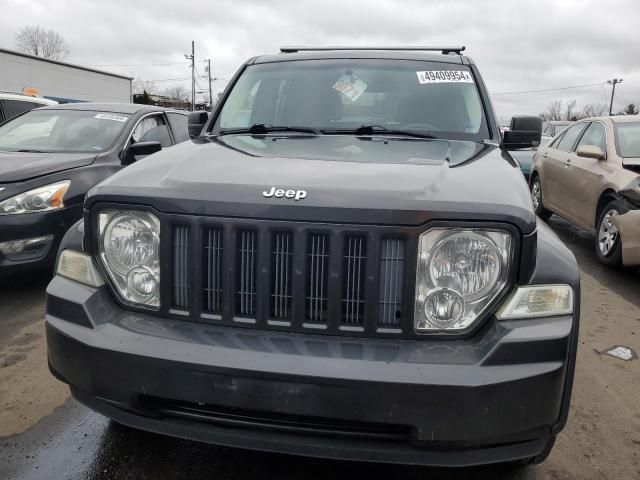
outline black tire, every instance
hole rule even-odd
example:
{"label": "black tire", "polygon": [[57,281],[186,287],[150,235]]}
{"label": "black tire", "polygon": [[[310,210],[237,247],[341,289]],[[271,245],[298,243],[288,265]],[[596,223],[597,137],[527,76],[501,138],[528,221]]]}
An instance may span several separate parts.
{"label": "black tire", "polygon": [[[536,215],[542,219],[542,220],[546,221],[552,216],[552,212],[544,208],[542,200],[542,187],[540,179],[538,175],[534,174],[532,177],[530,184],[530,190],[535,211]],[[535,194],[536,196],[536,187],[537,189],[538,200],[536,201]]]}
{"label": "black tire", "polygon": [[[598,213],[596,225],[595,249],[598,260],[603,264],[610,267],[617,268],[622,267],[622,246],[619,234],[615,228],[615,234],[612,232],[607,218],[613,211],[617,214],[624,214],[628,210],[617,200],[612,198]],[[611,239],[612,235],[615,237],[611,245]]]}

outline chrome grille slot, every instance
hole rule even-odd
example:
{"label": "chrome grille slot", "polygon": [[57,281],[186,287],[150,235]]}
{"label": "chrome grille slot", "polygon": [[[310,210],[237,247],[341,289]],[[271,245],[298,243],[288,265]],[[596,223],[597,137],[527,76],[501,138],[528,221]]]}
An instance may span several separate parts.
{"label": "chrome grille slot", "polygon": [[204,228],[202,240],[204,245],[203,256],[204,267],[203,272],[203,293],[204,297],[203,310],[208,313],[220,313],[222,309],[223,286],[222,281],[223,266],[222,262],[223,256],[223,230],[220,228]]}
{"label": "chrome grille slot", "polygon": [[307,276],[306,317],[310,322],[323,323],[327,323],[327,303],[329,264],[329,240],[327,234],[310,234],[308,238],[307,265],[308,278]]}
{"label": "chrome grille slot", "polygon": [[257,269],[257,235],[255,231],[249,230],[239,230],[237,233],[237,250],[236,261],[237,283],[236,308],[236,313],[244,317],[254,317],[256,312],[256,291]]}
{"label": "chrome grille slot", "polygon": [[292,234],[288,232],[275,232],[272,237],[271,264],[271,279],[272,283],[271,314],[272,318],[279,319],[289,319],[291,314],[291,302],[292,278],[291,274],[293,249],[293,241]]}
{"label": "chrome grille slot", "polygon": [[182,225],[174,226],[173,236],[173,306],[180,309],[189,309],[189,293],[190,287],[189,262],[190,246],[189,227]]}
{"label": "chrome grille slot", "polygon": [[360,326],[363,322],[364,306],[364,291],[366,268],[366,237],[357,235],[348,235],[345,240],[343,278],[344,279],[342,320],[344,324]]}
{"label": "chrome grille slot", "polygon": [[380,269],[379,276],[380,280],[379,289],[379,325],[386,327],[396,327],[400,324],[402,300],[403,296],[404,264],[405,260],[405,242],[401,239],[390,239],[383,239],[381,243],[380,262]]}

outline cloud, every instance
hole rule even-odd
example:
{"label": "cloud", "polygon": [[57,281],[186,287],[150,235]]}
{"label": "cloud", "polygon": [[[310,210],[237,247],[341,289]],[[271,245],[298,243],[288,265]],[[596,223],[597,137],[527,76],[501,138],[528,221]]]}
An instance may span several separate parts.
{"label": "cloud", "polygon": [[[576,99],[579,105],[608,102],[609,87],[603,84],[609,78],[622,77],[626,80],[616,91],[616,110],[631,102],[640,103],[640,58],[634,53],[640,50],[640,37],[637,33],[637,20],[640,16],[640,2],[632,0],[607,2],[530,0],[502,1],[444,0],[440,1],[392,0],[333,1],[329,0],[245,0],[241,1],[223,0],[205,2],[157,0],[94,2],[83,0],[4,0],[0,22],[0,46],[13,49],[13,35],[24,24],[37,24],[59,31],[68,41],[71,51],[68,61],[153,80],[185,78],[191,74],[183,54],[190,52],[191,40],[195,40],[198,72],[204,75],[204,58],[212,58],[216,77],[227,80],[244,60],[258,54],[275,52],[283,44],[334,45],[396,45],[463,44],[477,64],[490,91],[500,93],[600,83],[596,86],[550,92],[494,96],[493,101],[499,116],[506,118],[513,114],[539,113],[554,99]],[[190,80],[177,82],[156,82],[159,90],[178,82],[189,89]],[[217,80],[213,89],[223,89],[225,80]],[[198,80],[200,87],[206,88],[206,79]]]}

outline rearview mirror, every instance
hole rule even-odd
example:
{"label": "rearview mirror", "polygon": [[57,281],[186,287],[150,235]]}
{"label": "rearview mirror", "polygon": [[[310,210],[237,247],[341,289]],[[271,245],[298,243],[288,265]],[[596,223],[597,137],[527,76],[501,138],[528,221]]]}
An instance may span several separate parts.
{"label": "rearview mirror", "polygon": [[147,156],[158,152],[162,150],[161,142],[153,141],[146,142],[140,142],[131,144],[126,151],[122,163],[125,165],[129,165],[133,163],[140,157]]}
{"label": "rearview mirror", "polygon": [[542,128],[542,118],[535,116],[514,116],[511,120],[509,130],[504,131],[502,145],[506,150],[513,150],[537,147],[540,144]]}
{"label": "rearview mirror", "polygon": [[203,111],[189,113],[188,119],[188,129],[190,137],[196,137],[200,135],[208,119],[208,113]]}
{"label": "rearview mirror", "polygon": [[589,158],[599,160],[604,160],[604,153],[600,147],[595,145],[579,145],[575,153],[580,157]]}

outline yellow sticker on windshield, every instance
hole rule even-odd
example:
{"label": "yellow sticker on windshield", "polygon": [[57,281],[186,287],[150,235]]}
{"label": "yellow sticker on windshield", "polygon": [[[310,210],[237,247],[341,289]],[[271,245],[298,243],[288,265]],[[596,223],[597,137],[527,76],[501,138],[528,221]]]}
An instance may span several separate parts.
{"label": "yellow sticker on windshield", "polygon": [[470,72],[462,70],[464,71],[417,71],[416,73],[420,84],[439,83],[474,83],[473,77],[471,76]]}
{"label": "yellow sticker on windshield", "polygon": [[364,93],[368,86],[365,82],[350,75],[343,74],[333,86],[333,89],[338,91],[350,100],[354,102]]}

